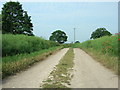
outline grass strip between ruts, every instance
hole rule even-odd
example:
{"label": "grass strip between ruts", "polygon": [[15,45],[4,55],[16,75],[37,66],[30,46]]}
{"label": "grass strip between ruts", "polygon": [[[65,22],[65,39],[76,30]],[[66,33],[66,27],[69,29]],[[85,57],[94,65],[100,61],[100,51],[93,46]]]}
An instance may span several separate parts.
{"label": "grass strip between ruts", "polygon": [[74,56],[73,49],[74,48],[70,48],[63,58],[61,59],[58,65],[56,65],[56,66],[53,71],[52,71],[47,79],[48,80],[43,81],[43,84],[39,87],[46,88],[69,88],[71,77],[73,77],[73,75],[71,73],[73,69],[72,69],[74,64],[73,61]]}

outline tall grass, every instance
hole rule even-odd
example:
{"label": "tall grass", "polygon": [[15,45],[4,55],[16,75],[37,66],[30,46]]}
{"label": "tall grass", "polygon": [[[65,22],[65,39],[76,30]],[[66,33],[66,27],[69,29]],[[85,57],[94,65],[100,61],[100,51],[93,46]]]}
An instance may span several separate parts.
{"label": "tall grass", "polygon": [[45,40],[41,38],[34,36],[19,35],[5,34],[3,35],[2,36],[2,58],[3,56],[2,61],[2,72],[3,78],[7,76],[11,75],[22,70],[23,69],[24,69],[32,65],[36,62],[40,61],[44,59],[48,56],[52,54],[54,52],[63,47],[59,46],[61,47],[57,47],[60,45],[58,43],[47,40]]}
{"label": "tall grass", "polygon": [[89,40],[84,42],[80,44],[76,44],[75,47],[87,48],[91,48],[97,51],[102,53],[107,54],[114,56],[118,56],[118,36],[107,36],[93,40]]}
{"label": "tall grass", "polygon": [[13,74],[15,74],[15,73],[25,69],[29,67],[35,63],[45,59],[47,57],[53,53],[54,53],[58,50],[62,48],[63,47],[53,47],[51,48],[39,51],[33,52],[29,54],[25,54],[27,53],[18,55],[11,56],[7,56],[2,58],[2,78],[4,78]]}
{"label": "tall grass", "polygon": [[[40,86],[43,88],[68,88],[70,84],[71,77],[73,76],[71,73],[74,63],[73,61],[74,55],[73,48],[70,48],[63,58],[61,59],[58,65],[56,65],[56,66],[53,71],[52,71],[47,79],[48,80],[43,81],[43,85]],[[70,90],[69,88],[68,90]]]}
{"label": "tall grass", "polygon": [[71,43],[69,44],[64,44],[60,45],[64,47],[62,48],[69,48],[73,46],[73,44]]}
{"label": "tall grass", "polygon": [[89,40],[82,43],[76,44],[75,43],[74,47],[78,47],[82,49],[92,56],[94,58],[100,62],[107,67],[114,71],[116,72],[114,73],[118,73],[118,55],[119,57],[118,46],[120,44],[118,44],[120,41],[118,41],[118,37],[117,35],[115,36],[106,36],[93,40]]}
{"label": "tall grass", "polygon": [[18,35],[7,34],[3,34],[5,35],[2,35],[2,56],[9,56],[17,54],[26,53],[30,53],[32,52],[41,50],[51,48],[49,47],[53,47],[59,45],[58,43],[46,40],[43,39],[35,36]]}

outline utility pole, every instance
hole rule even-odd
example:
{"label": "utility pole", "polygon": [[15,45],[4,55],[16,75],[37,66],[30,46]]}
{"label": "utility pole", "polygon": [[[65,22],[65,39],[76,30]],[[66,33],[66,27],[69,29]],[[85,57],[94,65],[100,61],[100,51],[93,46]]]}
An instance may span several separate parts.
{"label": "utility pole", "polygon": [[77,28],[74,28],[74,44],[75,42],[75,29]]}

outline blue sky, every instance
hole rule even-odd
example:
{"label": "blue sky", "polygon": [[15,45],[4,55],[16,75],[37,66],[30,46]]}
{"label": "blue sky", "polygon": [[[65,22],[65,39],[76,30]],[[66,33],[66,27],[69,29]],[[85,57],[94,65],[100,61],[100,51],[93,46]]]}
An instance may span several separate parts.
{"label": "blue sky", "polygon": [[[118,3],[116,2],[21,2],[22,5],[24,10],[28,11],[28,14],[31,16],[32,22],[34,26],[34,34],[37,36],[42,37],[46,39],[49,39],[50,36],[53,31],[57,30],[61,30],[65,32],[68,36],[68,41],[66,42],[73,42],[74,38],[73,40],[73,28],[76,28],[76,40],[80,41],[81,42],[85,41],[89,39],[92,32],[96,30],[96,29],[100,27],[104,27],[113,34],[117,32],[118,32]],[[1,3],[0,5],[2,5]]]}

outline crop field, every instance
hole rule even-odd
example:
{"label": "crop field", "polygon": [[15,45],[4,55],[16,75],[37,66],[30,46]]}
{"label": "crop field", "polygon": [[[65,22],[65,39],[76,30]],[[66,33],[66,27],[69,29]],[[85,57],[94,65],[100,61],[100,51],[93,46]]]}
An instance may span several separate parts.
{"label": "crop field", "polygon": [[119,50],[118,52],[119,48],[118,50],[120,44],[118,43],[120,43],[119,36],[117,35],[113,35],[115,36],[106,36],[93,40],[89,40],[82,43],[78,43],[74,44],[74,47],[78,48],[76,47],[78,47],[82,49],[92,56],[94,58],[100,62],[107,67],[114,71],[116,72],[114,73],[118,73],[118,64],[119,60],[118,62]]}

